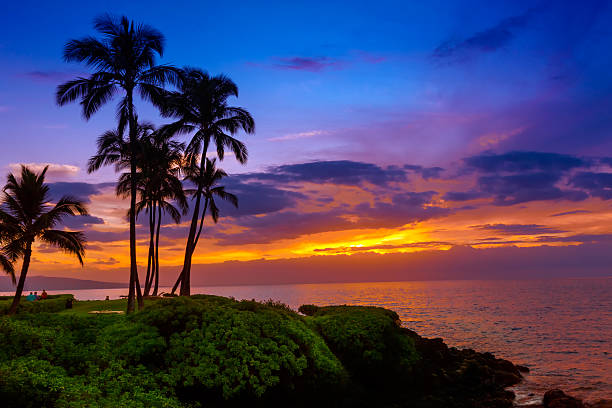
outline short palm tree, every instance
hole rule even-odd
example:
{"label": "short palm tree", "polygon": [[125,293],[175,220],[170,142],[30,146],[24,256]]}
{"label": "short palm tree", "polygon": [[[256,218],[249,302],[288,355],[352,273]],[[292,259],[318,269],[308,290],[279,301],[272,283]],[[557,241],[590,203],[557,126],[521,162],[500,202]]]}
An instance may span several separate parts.
{"label": "short palm tree", "polygon": [[37,240],[49,245],[57,247],[76,256],[82,266],[85,249],[85,238],[82,232],[66,231],[53,228],[67,216],[88,215],[87,210],[82,202],[69,196],[63,196],[54,205],[50,204],[49,187],[44,183],[47,167],[37,175],[26,167],[21,166],[21,178],[17,179],[12,173],[8,175],[0,208],[0,235],[2,239],[2,255],[4,259],[3,264],[8,260],[11,264],[22,258],[21,270],[14,298],[8,314],[16,313],[24,286],[31,258],[33,243]]}
{"label": "short palm tree", "polygon": [[[249,112],[243,108],[228,105],[228,98],[238,96],[238,89],[235,83],[223,75],[212,77],[199,69],[185,68],[178,86],[178,91],[169,93],[160,111],[163,116],[178,119],[164,129],[172,134],[191,134],[191,139],[186,150],[188,162],[196,163],[199,158],[198,173],[202,178],[206,170],[206,157],[209,148],[214,143],[219,160],[223,160],[226,149],[230,149],[241,164],[246,163],[248,156],[246,145],[234,137],[240,130],[248,134],[255,133],[255,123]],[[201,201],[203,194],[202,186],[198,184],[194,196],[195,200],[193,216],[186,245],[184,263],[179,279],[181,283],[180,295],[190,295],[191,258],[195,248],[198,219],[202,217]]]}
{"label": "short palm tree", "polygon": [[[238,200],[235,195],[226,191],[224,186],[217,185],[227,174],[225,171],[216,167],[216,159],[210,159],[206,158],[204,172],[200,172],[200,166],[193,162],[184,168],[185,176],[185,180],[193,184],[195,188],[186,190],[187,193],[195,196],[199,191],[204,199],[204,203],[200,218],[199,223],[189,255],[189,263],[194,252],[201,234],[207,210],[210,209],[210,214],[214,223],[218,223],[219,213],[219,209],[215,200],[216,197],[229,202],[236,207],[238,207]],[[180,276],[173,288],[172,292],[175,292],[181,280]]]}
{"label": "short palm tree", "polygon": [[[136,149],[138,127],[133,94],[137,92],[143,99],[159,105],[164,91],[161,87],[167,83],[176,83],[179,79],[178,70],[170,66],[155,64],[155,57],[163,55],[164,37],[160,32],[147,25],[136,24],[124,16],[117,20],[107,14],[94,20],[94,27],[102,36],[102,40],[91,37],[68,41],[64,49],[64,59],[68,62],[82,62],[94,69],[94,73],[87,77],[82,77],[66,82],[58,87],[56,97],[57,102],[60,106],[80,99],[83,115],[87,120],[103,105],[119,93],[123,94],[117,108],[119,133],[122,134],[126,127],[129,129],[129,145],[131,150]],[[130,272],[128,302],[127,308],[128,312],[133,311],[138,276],[136,254],[135,207],[136,203],[137,187],[133,184],[130,191]],[[130,163],[130,172],[136,174],[136,165],[133,159]],[[142,298],[138,297],[139,306],[142,306]]]}

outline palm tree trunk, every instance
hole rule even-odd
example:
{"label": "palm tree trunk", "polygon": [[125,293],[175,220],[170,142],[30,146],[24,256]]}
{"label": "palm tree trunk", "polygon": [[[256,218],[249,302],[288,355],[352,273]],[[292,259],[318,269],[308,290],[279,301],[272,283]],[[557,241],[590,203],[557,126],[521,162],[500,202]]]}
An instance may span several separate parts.
{"label": "palm tree trunk", "polygon": [[161,212],[161,204],[158,207],[158,221],[156,234],[155,249],[155,259],[154,268],[155,284],[153,294],[156,297],[158,293],[159,281],[159,245],[160,229],[162,221]]}
{"label": "palm tree trunk", "polygon": [[31,255],[32,251],[31,250],[32,242],[28,242],[26,248],[24,255],[20,277],[16,288],[16,292],[12,303],[8,313],[10,315],[14,315],[17,311],[19,305],[25,282],[30,262]]}
{"label": "palm tree trunk", "polygon": [[[137,195],[136,176],[136,141],[137,135],[136,122],[133,109],[133,89],[129,88],[125,90],[127,94],[129,135],[130,149],[130,173],[131,177],[130,184],[130,210],[129,214],[130,232],[130,275],[127,308],[127,313],[132,313],[135,309],[135,291],[137,285],[140,292],[138,278],[136,251],[136,216],[135,212]],[[143,304],[141,293],[139,293],[137,301],[140,309]]]}
{"label": "palm tree trunk", "polygon": [[[187,244],[185,252],[185,257],[183,270],[181,274],[181,283],[180,296],[190,296],[190,280],[191,262],[194,249],[194,243],[196,231],[198,224],[200,203],[203,190],[203,186],[198,184],[196,195],[196,206],[195,206]],[[209,138],[207,137],[204,142],[200,165],[200,175],[204,174],[207,150],[209,145]]]}
{"label": "palm tree trunk", "polygon": [[148,257],[147,266],[147,272],[145,282],[145,287],[144,296],[148,296],[150,291],[151,284],[152,278],[151,280],[152,261],[154,261],[153,252],[154,254],[154,213],[153,215],[154,209],[149,205],[149,217],[150,237],[150,241]]}
{"label": "palm tree trunk", "polygon": [[201,232],[202,232],[203,224],[205,217],[209,202],[209,198],[207,197],[206,196],[205,202],[200,221],[199,229],[195,238],[192,250],[192,256],[195,249],[196,248]]}

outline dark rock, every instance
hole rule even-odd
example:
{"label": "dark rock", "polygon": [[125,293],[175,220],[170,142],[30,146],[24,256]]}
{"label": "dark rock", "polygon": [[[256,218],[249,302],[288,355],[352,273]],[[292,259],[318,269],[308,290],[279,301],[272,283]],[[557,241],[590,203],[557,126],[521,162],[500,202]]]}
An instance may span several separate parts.
{"label": "dark rock", "polygon": [[543,403],[545,408],[586,408],[582,401],[576,398],[570,396],[566,394],[562,391],[558,389],[548,391],[544,394]]}
{"label": "dark rock", "polygon": [[612,408],[612,400],[600,400],[596,402],[591,404],[588,404],[587,407],[592,408]]}
{"label": "dark rock", "polygon": [[522,373],[529,373],[530,371],[531,370],[527,367],[522,365],[515,365],[516,368]]}

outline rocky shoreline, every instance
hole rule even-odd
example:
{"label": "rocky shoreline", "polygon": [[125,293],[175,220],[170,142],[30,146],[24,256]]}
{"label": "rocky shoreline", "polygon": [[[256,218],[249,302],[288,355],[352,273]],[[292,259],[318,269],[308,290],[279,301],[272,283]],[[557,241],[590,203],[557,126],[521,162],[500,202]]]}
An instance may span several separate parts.
{"label": "rocky shoreline", "polygon": [[536,404],[517,406],[517,408],[612,408],[612,400],[601,400],[594,403],[586,403],[579,399],[566,394],[562,390],[554,389],[544,393],[542,404]]}

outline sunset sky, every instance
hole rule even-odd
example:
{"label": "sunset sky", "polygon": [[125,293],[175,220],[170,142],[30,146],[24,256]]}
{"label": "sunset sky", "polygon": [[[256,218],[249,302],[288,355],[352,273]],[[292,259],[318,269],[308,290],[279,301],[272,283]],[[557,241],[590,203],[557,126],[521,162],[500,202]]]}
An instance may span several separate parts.
{"label": "sunset sky", "polygon": [[[257,261],[243,264],[254,275],[284,260],[277,276],[299,264],[301,280],[309,280],[306,266],[336,265],[324,272],[335,280],[354,279],[344,261],[378,253],[377,259],[408,271],[393,278],[428,278],[427,274],[411,273],[407,259],[449,259],[448,254],[487,261],[486,269],[514,258],[549,260],[584,257],[573,275],[608,274],[612,254],[612,51],[612,7],[607,1],[569,2],[554,1],[330,2],[322,9],[308,2],[224,3],[194,2],[188,6],[151,1],[144,6],[131,2],[19,2],[3,3],[0,35],[0,168],[4,175],[25,163],[39,169],[48,164],[52,195],[72,194],[87,200],[91,216],[69,221],[68,228],[85,230],[89,243],[84,269],[71,258],[45,246],[36,248],[31,274],[115,281],[126,280],[129,263],[127,203],[115,197],[112,167],[90,175],[84,170],[100,133],[115,127],[115,105],[109,104],[87,122],[81,116],[78,104],[60,108],[53,102],[56,85],[88,72],[83,65],[63,63],[62,48],[67,40],[93,34],[92,19],[102,13],[123,14],[159,29],[166,37],[166,50],[160,63],[203,68],[213,74],[226,74],[238,84],[241,95],[231,103],[248,109],[256,120],[256,135],[244,137],[251,157],[244,167],[228,156],[220,165],[231,174],[223,184],[239,198],[239,210],[223,207],[218,225],[208,224],[194,258],[195,273],[206,274],[224,261]],[[164,283],[174,280],[182,263],[189,216],[179,226],[169,222],[162,227],[160,252]],[[155,109],[140,101],[137,106],[140,118],[163,124]],[[147,226],[139,227],[139,263],[146,266]],[[363,280],[378,278],[375,268],[358,276]]]}

